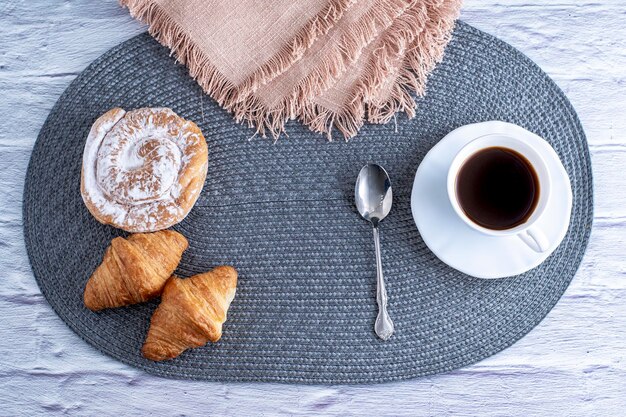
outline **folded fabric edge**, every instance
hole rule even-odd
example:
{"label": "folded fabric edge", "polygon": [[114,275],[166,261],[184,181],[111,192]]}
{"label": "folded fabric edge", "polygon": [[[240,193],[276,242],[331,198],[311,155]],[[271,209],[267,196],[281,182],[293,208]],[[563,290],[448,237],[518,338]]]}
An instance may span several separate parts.
{"label": "folded fabric edge", "polygon": [[351,29],[341,37],[341,41],[328,51],[327,55],[319,69],[299,83],[292,94],[285,98],[275,109],[267,109],[258,97],[253,94],[227,108],[235,114],[235,119],[239,122],[247,122],[250,127],[256,127],[256,133],[266,138],[268,131],[275,140],[283,133],[285,124],[288,120],[296,119],[311,98],[321,93],[331,86],[360,56],[362,50],[379,36],[380,32],[391,25],[393,21],[420,0],[377,0],[371,8],[352,25]]}
{"label": "folded fabric edge", "polygon": [[452,37],[456,22],[460,14],[462,0],[444,0],[445,7],[438,10],[436,17],[428,22],[422,36],[418,37],[408,52],[398,73],[389,91],[374,97],[367,103],[367,121],[371,123],[380,124],[388,123],[399,112],[404,112],[409,119],[415,116],[416,103],[413,95],[420,97],[426,95],[427,79],[438,63],[442,62],[445,53],[445,49]]}
{"label": "folded fabric edge", "polygon": [[[249,96],[259,86],[269,81],[282,73],[303,56],[305,52],[319,36],[326,33],[350,6],[358,0],[329,0],[328,5],[314,18],[309,21],[298,33],[294,40],[285,45],[271,58],[258,69],[240,85],[234,85],[221,73],[215,67],[204,53],[198,48],[190,37],[181,27],[155,0],[119,0],[120,5],[129,9],[131,16],[149,26],[148,31],[158,42],[167,47],[180,63],[187,66],[190,76],[221,106],[232,113],[237,111],[236,103]],[[237,120],[242,122],[242,118],[235,114]]]}
{"label": "folded fabric edge", "polygon": [[338,112],[317,104],[313,99],[300,111],[299,120],[313,131],[327,134],[327,139],[332,140],[333,127],[340,131],[345,138],[353,137],[363,125],[365,112],[365,100],[380,89],[383,84],[397,68],[413,40],[425,28],[428,17],[428,9],[443,0],[428,0],[426,1],[419,1],[395,21],[376,41],[375,48],[363,71],[363,76],[353,85],[351,94],[342,106],[342,110]]}
{"label": "folded fabric edge", "polygon": [[[403,30],[417,30],[416,36],[410,39],[412,43],[405,51],[396,51],[395,60],[402,59],[401,67],[397,68],[388,60],[394,58],[393,53],[389,53],[389,49],[381,48],[381,54],[372,58],[373,63],[368,64],[366,75],[357,85],[351,99],[346,102],[341,111],[337,112],[311,102],[303,109],[299,119],[313,131],[327,135],[328,140],[332,140],[332,130],[337,129],[347,141],[356,135],[366,119],[369,123],[383,124],[389,122],[397,112],[405,112],[409,118],[414,117],[416,105],[413,95],[421,96],[425,95],[427,78],[437,64],[443,59],[445,48],[451,38],[455,23],[459,15],[462,0],[435,0],[426,7],[437,4],[434,14],[419,26],[414,23],[423,16],[415,9],[412,16],[408,14],[404,17],[398,32],[389,37],[389,43],[399,42],[398,35]],[[389,83],[392,87],[382,88]]]}

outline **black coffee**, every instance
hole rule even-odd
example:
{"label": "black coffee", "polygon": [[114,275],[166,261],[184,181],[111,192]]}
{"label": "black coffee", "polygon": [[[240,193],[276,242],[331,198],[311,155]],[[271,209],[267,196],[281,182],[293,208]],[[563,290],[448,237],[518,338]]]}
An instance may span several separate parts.
{"label": "black coffee", "polygon": [[491,147],[479,151],[468,158],[457,174],[456,185],[457,198],[463,211],[471,220],[479,225],[489,229],[500,230],[510,229],[523,223],[530,217],[537,205],[540,191],[537,174],[528,160],[523,156],[514,150],[502,147]]}

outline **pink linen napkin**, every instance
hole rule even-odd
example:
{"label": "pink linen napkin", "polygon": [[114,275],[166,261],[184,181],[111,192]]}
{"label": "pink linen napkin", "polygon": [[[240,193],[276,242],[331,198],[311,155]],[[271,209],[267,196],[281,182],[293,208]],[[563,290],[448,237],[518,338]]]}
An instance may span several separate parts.
{"label": "pink linen napkin", "polygon": [[[261,2],[250,0],[120,0],[121,4],[129,8],[132,15],[150,26],[150,33],[159,41],[170,48],[180,62],[188,66],[190,74],[220,105],[234,114],[235,120],[248,123],[264,136],[269,132],[275,137],[281,133],[287,120],[298,118],[313,130],[329,133],[334,125],[348,138],[355,135],[366,116],[373,122],[386,122],[398,109],[410,113],[414,107],[409,91],[423,92],[426,76],[440,56],[451,32],[461,0],[270,0]],[[409,74],[417,68],[417,74]]]}
{"label": "pink linen napkin", "polygon": [[300,58],[319,36],[327,32],[357,0],[308,0],[304,1],[278,0],[120,0],[120,4],[128,8],[132,16],[149,25],[149,31],[159,42],[170,48],[180,62],[188,66],[191,76],[197,80],[204,90],[223,106],[230,107],[244,96],[279,74]]}

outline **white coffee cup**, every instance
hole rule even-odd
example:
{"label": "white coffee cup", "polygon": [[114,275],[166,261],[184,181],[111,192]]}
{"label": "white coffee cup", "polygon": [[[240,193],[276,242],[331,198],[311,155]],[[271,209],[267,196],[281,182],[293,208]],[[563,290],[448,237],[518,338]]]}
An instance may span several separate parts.
{"label": "white coffee cup", "polygon": [[[550,243],[544,232],[537,226],[537,222],[545,211],[550,198],[551,188],[551,180],[548,168],[541,154],[534,148],[530,146],[524,141],[515,137],[502,134],[489,134],[475,139],[463,147],[454,158],[448,170],[447,183],[447,190],[449,199],[456,214],[470,227],[483,234],[498,237],[516,235],[531,249],[539,253],[547,251]],[[539,183],[539,197],[533,212],[523,223],[509,229],[497,230],[486,228],[472,221],[465,213],[461,206],[457,196],[456,183],[460,169],[468,159],[477,152],[490,147],[500,147],[510,149],[524,156],[534,169]]]}

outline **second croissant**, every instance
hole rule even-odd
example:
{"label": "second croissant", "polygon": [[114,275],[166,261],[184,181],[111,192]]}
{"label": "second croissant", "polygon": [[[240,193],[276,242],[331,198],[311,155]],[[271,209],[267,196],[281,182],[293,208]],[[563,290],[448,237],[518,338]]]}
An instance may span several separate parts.
{"label": "second croissant", "polygon": [[173,276],[169,279],[163,291],[160,304],[153,315],[147,337],[142,350],[143,356],[152,360],[159,361],[174,358],[187,349],[203,346],[209,341],[216,342],[222,337],[222,326],[227,317],[227,311],[235,295],[237,283],[237,272],[232,266],[219,266],[208,272],[184,279]]}
{"label": "second croissant", "polygon": [[92,275],[87,283],[84,293],[84,300],[85,306],[93,311],[122,306],[143,302],[160,295],[165,283],[179,264],[183,252],[188,248],[188,241],[182,234],[168,229],[160,232],[135,234],[125,239],[121,237],[114,238],[106,251],[102,262]]}

